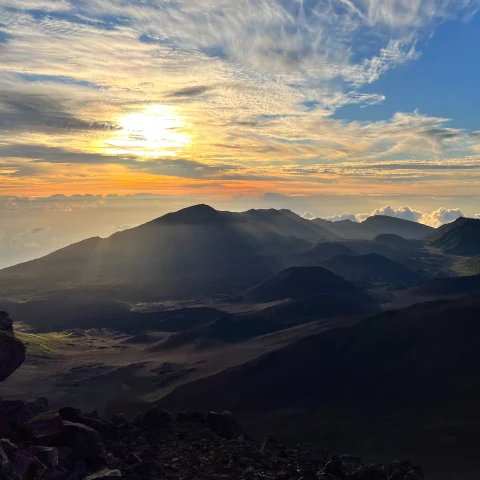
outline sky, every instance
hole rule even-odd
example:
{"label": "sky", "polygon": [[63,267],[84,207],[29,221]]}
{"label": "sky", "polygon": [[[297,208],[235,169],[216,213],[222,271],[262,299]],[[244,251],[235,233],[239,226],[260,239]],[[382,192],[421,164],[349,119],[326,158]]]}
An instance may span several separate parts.
{"label": "sky", "polygon": [[437,226],[461,214],[473,216],[479,213],[480,148],[479,89],[480,0],[0,0],[0,266],[43,254],[48,250],[91,235],[107,235],[124,225],[135,225],[173,209],[200,202],[234,210],[258,207],[289,208],[308,217],[353,218],[359,220],[375,212],[389,213]]}

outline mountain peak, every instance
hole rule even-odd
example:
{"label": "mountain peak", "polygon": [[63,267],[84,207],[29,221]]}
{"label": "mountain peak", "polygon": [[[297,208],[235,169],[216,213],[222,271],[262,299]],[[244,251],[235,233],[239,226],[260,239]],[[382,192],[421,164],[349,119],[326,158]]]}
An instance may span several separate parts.
{"label": "mountain peak", "polygon": [[213,223],[226,221],[222,213],[210,206],[205,204],[199,204],[197,205],[191,206],[172,213],[166,214],[155,221],[159,221],[163,223],[194,224]]}
{"label": "mountain peak", "polygon": [[402,223],[404,222],[417,223],[419,222],[414,222],[410,220],[402,219],[402,218],[385,215],[374,215],[369,217],[368,217],[361,223],[374,223],[389,222],[393,222]]}
{"label": "mountain peak", "polygon": [[459,217],[454,221],[449,224],[452,225],[457,225],[455,226],[466,224],[471,224],[473,225],[480,224],[480,219],[465,217]]}
{"label": "mountain peak", "polygon": [[430,245],[441,250],[445,253],[466,256],[475,256],[480,254],[480,220],[471,218],[461,217],[453,222],[441,226],[428,237],[428,241]]}

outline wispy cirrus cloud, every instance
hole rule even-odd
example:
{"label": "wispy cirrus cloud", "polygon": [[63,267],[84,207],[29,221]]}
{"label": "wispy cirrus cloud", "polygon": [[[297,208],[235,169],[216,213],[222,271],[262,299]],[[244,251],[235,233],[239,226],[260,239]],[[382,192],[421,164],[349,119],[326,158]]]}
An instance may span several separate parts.
{"label": "wispy cirrus cloud", "polygon": [[[7,163],[0,175],[0,187],[24,189],[23,178],[32,177],[45,188],[88,190],[96,177],[115,192],[131,174],[141,189],[170,185],[164,177],[195,180],[258,182],[276,181],[279,189],[294,182],[314,191],[320,182],[334,184],[342,178],[347,179],[341,188],[360,189],[382,177],[392,182],[415,179],[426,184],[456,167],[437,163],[447,158],[471,157],[480,147],[480,138],[475,133],[449,126],[449,119],[418,112],[397,112],[389,119],[361,122],[334,119],[333,114],[348,104],[366,107],[384,102],[385,94],[375,92],[375,82],[388,72],[420,60],[425,42],[442,22],[471,15],[479,8],[478,0],[381,0],[317,0],[298,2],[282,0],[198,0],[156,1],[92,0],[88,2],[37,0],[0,0],[2,23],[0,78],[3,90],[0,99],[0,153]],[[141,148],[112,147],[126,117],[140,114],[153,105],[168,105],[181,120],[182,126],[173,127],[157,118],[157,129],[146,136],[137,130],[124,132],[124,137],[148,150],[153,134],[192,139],[179,147],[164,145],[155,158],[142,159]],[[458,160],[456,170],[476,170],[476,165]],[[75,166],[75,175],[59,165]]]}

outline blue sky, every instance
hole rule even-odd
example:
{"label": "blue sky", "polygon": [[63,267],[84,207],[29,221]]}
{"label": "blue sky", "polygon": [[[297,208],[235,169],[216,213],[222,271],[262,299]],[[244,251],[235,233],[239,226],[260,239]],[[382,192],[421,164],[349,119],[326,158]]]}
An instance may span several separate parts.
{"label": "blue sky", "polygon": [[388,72],[371,85],[363,89],[367,93],[379,93],[385,96],[385,101],[367,109],[360,106],[346,106],[335,113],[335,117],[348,120],[373,121],[391,117],[396,111],[412,111],[416,109],[432,116],[449,118],[451,127],[472,130],[479,129],[478,109],[480,105],[480,90],[477,85],[480,74],[480,60],[478,50],[480,43],[480,14],[468,21],[456,20],[444,23],[437,28],[432,37],[425,40],[421,47],[421,55],[419,59],[403,67]]}

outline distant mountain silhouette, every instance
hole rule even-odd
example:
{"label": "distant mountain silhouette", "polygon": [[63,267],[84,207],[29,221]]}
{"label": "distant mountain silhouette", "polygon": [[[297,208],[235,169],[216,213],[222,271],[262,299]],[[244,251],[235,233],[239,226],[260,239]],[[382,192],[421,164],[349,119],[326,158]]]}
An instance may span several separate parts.
{"label": "distant mountain silhouette", "polygon": [[81,290],[91,295],[119,298],[123,300],[139,299],[186,298],[198,295],[208,295],[239,290],[262,280],[290,265],[298,252],[304,251],[319,241],[333,239],[335,235],[287,210],[264,210],[241,213],[220,212],[206,205],[197,205],[159,218],[141,226],[117,233],[106,239],[92,238],[59,250],[47,256],[0,271],[0,292],[5,296],[32,295],[39,296],[61,290]]}
{"label": "distant mountain silhouette", "polygon": [[427,237],[427,241],[430,246],[440,249],[445,253],[464,256],[473,256],[480,255],[480,220],[462,217],[451,223],[441,227]]}
{"label": "distant mountain silhouette", "polygon": [[423,239],[434,230],[433,228],[422,224],[394,217],[378,215],[367,218],[364,222],[359,223],[348,220],[333,222],[322,219],[316,219],[311,221],[322,227],[329,230],[333,233],[346,239],[370,240],[381,234],[392,234],[400,236],[406,239],[412,239],[419,240]]}
{"label": "distant mountain silhouette", "polygon": [[362,224],[376,232],[376,236],[382,234],[392,234],[397,235],[406,239],[414,239],[419,240],[423,239],[434,230],[432,227],[418,223],[394,217],[378,215],[369,217]]}
{"label": "distant mountain silhouette", "polygon": [[358,256],[342,255],[338,255],[322,262],[321,266],[350,281],[363,282],[378,282],[394,284],[406,284],[420,280],[421,276],[417,273],[410,270],[399,263],[380,255],[374,253],[372,254]]}

